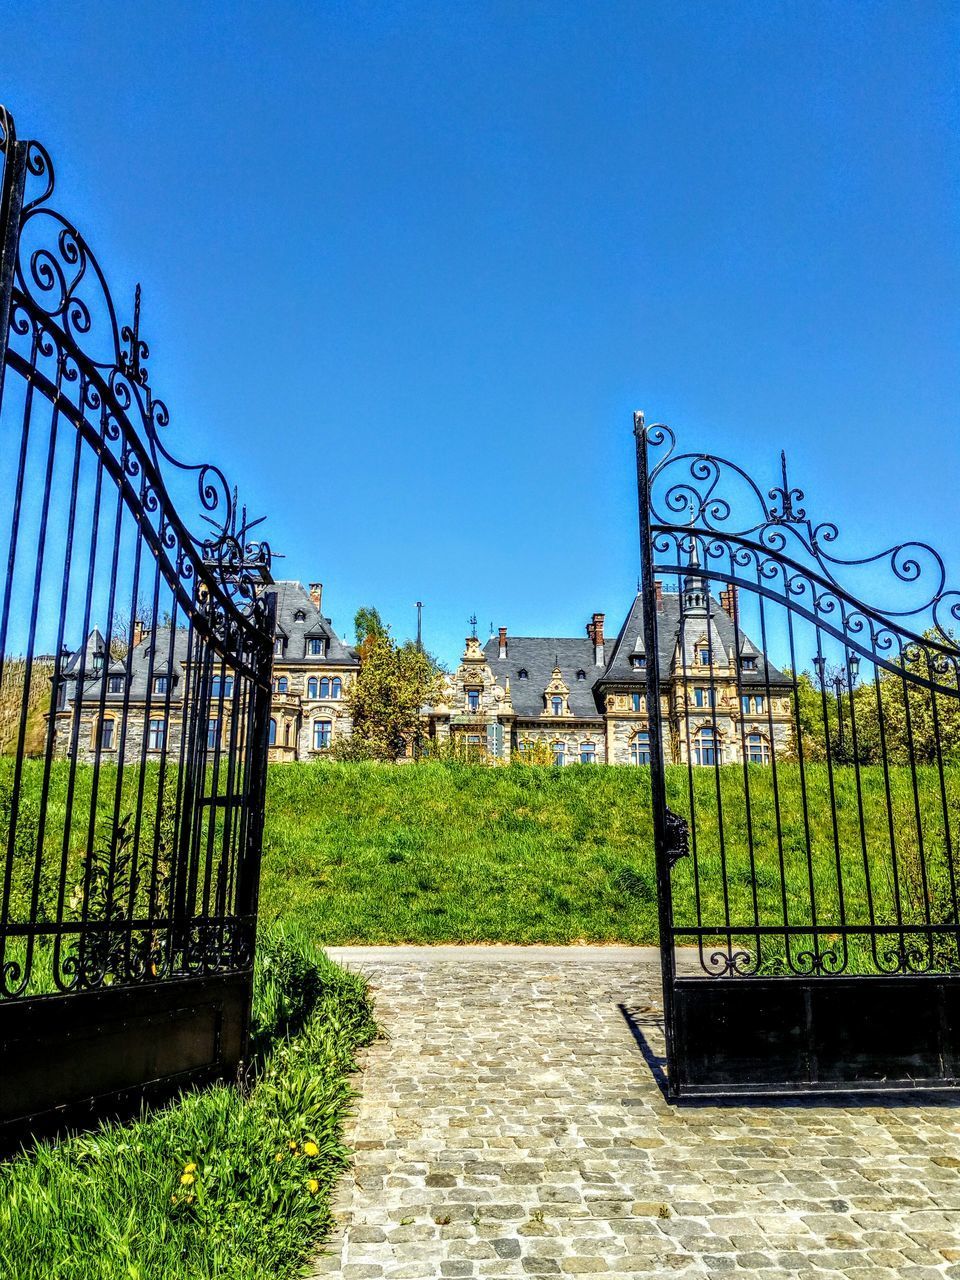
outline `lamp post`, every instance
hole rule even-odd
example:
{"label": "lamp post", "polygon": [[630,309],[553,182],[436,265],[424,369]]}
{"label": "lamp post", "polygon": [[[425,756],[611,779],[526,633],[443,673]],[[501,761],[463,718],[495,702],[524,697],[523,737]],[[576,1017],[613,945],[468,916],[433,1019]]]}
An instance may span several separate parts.
{"label": "lamp post", "polygon": [[824,658],[818,654],[813,657],[812,661],[822,688],[832,687],[836,696],[838,719],[838,755],[842,760],[845,755],[843,704],[843,694],[845,690],[853,691],[858,677],[860,660],[857,654],[846,655],[846,674],[841,666],[828,670]]}

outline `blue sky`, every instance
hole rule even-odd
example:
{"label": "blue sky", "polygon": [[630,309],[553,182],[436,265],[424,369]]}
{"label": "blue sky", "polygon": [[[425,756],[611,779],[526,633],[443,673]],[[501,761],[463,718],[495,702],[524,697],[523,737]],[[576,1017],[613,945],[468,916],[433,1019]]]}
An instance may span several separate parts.
{"label": "blue sky", "polygon": [[16,114],[20,133],[43,139],[57,161],[59,202],[91,239],[121,300],[142,280],[153,386],[171,406],[170,448],[221,463],[268,525],[281,576],[324,581],[326,610],[346,633],[359,604],[376,604],[401,636],[412,632],[421,598],[427,643],[449,661],[459,654],[469,614],[518,634],[579,634],[594,609],[618,625],[635,588],[638,564],[631,410],[672,423],[686,447],[729,453],[772,484],[781,446],[815,516],[837,520],[853,553],[915,535],[933,539],[960,571],[956,410],[960,388],[960,162],[957,76],[960,10],[951,3],[775,3],[203,4],[6,0],[0,49],[0,97]]}

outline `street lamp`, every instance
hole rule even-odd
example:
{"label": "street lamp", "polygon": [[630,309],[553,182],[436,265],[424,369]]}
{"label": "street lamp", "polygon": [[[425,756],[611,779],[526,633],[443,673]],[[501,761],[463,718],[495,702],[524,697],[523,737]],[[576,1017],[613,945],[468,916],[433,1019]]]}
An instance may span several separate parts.
{"label": "street lamp", "polygon": [[837,704],[838,722],[838,753],[841,759],[845,754],[843,706],[842,696],[845,690],[853,691],[858,678],[860,659],[857,654],[846,654],[846,675],[841,666],[829,671],[823,657],[819,653],[812,658],[822,690],[829,685],[834,690]]}

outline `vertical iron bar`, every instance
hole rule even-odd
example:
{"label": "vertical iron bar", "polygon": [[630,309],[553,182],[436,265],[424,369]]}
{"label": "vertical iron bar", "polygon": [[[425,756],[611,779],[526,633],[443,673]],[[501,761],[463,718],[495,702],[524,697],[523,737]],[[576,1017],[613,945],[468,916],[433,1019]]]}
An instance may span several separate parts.
{"label": "vertical iron bar", "polygon": [[648,715],[651,732],[651,789],[658,897],[658,912],[668,1086],[671,1094],[676,1095],[677,1081],[674,1041],[674,1015],[673,992],[675,977],[675,958],[668,839],[665,768],[661,716],[658,630],[653,560],[647,442],[642,411],[634,414],[638,497],[638,507],[645,649],[647,653],[646,676]]}

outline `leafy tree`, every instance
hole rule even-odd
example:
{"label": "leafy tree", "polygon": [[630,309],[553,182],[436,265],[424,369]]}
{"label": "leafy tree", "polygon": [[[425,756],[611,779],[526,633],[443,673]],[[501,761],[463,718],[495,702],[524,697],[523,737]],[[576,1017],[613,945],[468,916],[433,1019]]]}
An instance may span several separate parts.
{"label": "leafy tree", "polygon": [[406,753],[408,746],[419,744],[421,731],[421,708],[439,698],[440,677],[429,656],[410,643],[396,645],[375,609],[362,609],[357,614],[357,633],[364,636],[359,643],[360,671],[346,693],[346,700],[353,722],[352,741],[337,754],[348,754],[352,758],[367,758],[394,761]]}
{"label": "leafy tree", "polygon": [[389,627],[384,623],[378,610],[372,606],[361,606],[355,614],[354,625],[357,647],[362,646],[370,637],[383,637],[388,635]]}

